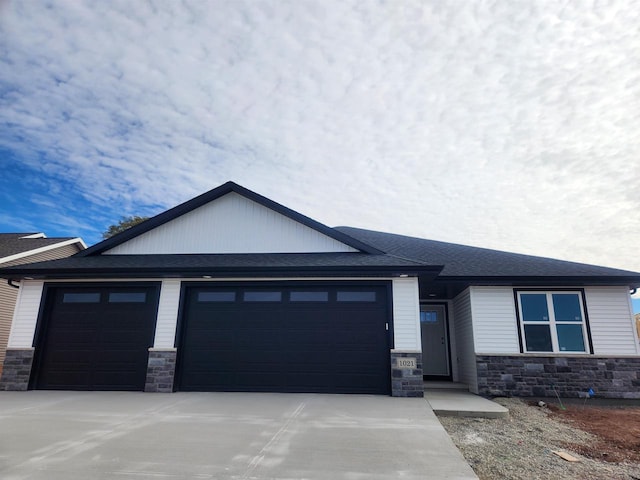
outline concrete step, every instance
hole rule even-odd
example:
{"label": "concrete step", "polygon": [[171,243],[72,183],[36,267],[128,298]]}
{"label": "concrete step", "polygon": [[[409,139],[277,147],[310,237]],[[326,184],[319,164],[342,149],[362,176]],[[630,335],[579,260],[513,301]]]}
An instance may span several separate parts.
{"label": "concrete step", "polygon": [[465,384],[456,382],[448,381],[424,381],[424,390],[463,390],[468,391],[468,386]]}
{"label": "concrete step", "polygon": [[503,418],[508,417],[509,413],[508,409],[494,402],[469,392],[458,389],[426,389],[424,395],[436,415],[445,416],[459,416],[483,418]]}

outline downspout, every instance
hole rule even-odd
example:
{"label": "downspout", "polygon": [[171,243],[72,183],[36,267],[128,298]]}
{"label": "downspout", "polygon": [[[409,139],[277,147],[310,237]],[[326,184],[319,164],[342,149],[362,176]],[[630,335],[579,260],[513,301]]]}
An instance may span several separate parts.
{"label": "downspout", "polygon": [[18,289],[20,288],[20,285],[17,285],[11,282],[15,281],[14,280],[10,278],[7,280],[7,284],[12,287]]}

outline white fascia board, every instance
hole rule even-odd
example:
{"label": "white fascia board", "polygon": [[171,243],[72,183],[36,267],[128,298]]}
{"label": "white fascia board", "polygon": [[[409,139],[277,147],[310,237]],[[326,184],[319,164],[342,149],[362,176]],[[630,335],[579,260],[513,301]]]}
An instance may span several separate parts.
{"label": "white fascia board", "polygon": [[[81,238],[77,237],[68,240],[34,249],[23,252],[5,257],[0,258],[0,264],[16,260],[47,251],[73,244],[78,243],[82,247],[81,250],[88,248],[84,242]],[[32,238],[30,237],[23,237],[26,238]]]}

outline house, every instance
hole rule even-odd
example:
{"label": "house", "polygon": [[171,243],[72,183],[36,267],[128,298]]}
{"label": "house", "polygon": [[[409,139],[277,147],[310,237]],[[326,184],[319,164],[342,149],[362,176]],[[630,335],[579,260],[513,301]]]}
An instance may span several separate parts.
{"label": "house", "polygon": [[[44,233],[31,233],[0,233],[0,268],[33,262],[37,262],[66,257],[74,254],[86,248],[86,246],[80,238],[47,238]],[[18,286],[1,282],[0,287],[0,371],[2,370],[11,323],[18,294]]]}
{"label": "house", "polygon": [[577,396],[591,389],[603,397],[640,398],[640,352],[628,291],[640,285],[640,273],[504,252],[347,227],[330,228],[236,184],[229,182],[68,258],[0,269],[0,275],[21,286],[0,387],[9,390],[37,389],[175,391],[244,391],[358,393],[422,397],[424,377],[461,382],[480,395]]}

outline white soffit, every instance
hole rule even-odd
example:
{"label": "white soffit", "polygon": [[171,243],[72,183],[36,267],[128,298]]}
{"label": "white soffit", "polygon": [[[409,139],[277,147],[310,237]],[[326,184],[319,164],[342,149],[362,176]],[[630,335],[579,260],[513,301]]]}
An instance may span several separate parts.
{"label": "white soffit", "polygon": [[333,252],[357,252],[358,250],[234,192],[230,192],[202,206],[104,252],[104,254],[209,254],[254,253],[310,253]]}

